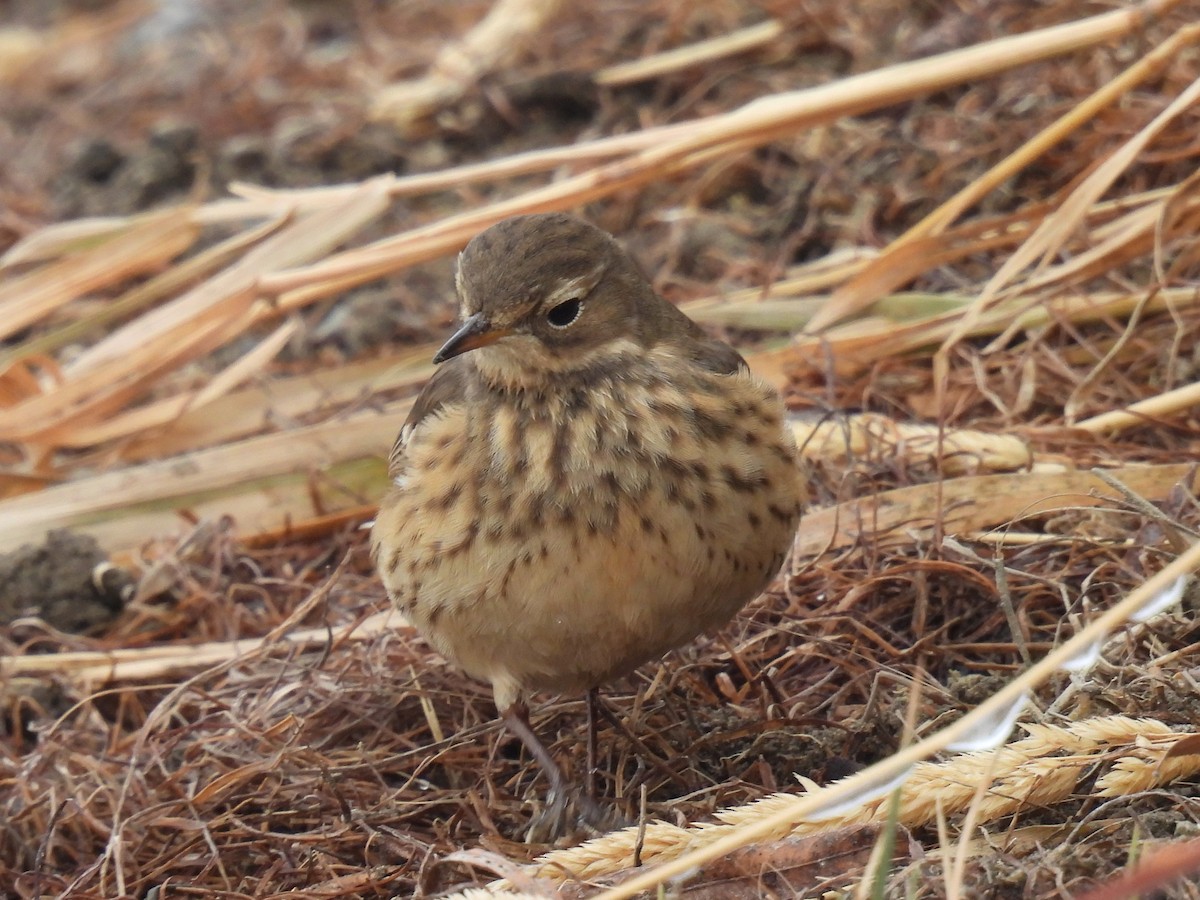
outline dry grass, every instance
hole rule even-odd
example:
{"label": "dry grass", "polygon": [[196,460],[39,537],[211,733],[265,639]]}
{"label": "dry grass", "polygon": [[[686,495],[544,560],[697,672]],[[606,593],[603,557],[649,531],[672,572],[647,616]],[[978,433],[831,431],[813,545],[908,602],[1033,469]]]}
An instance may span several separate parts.
{"label": "dry grass", "polygon": [[[888,895],[1049,896],[1109,880],[1144,845],[1165,854],[1197,824],[1196,590],[1180,579],[1196,569],[1200,270],[1195,8],[1163,2],[1082,18],[1073,7],[1004,5],[924,23],[867,3],[854,19],[836,4],[775,5],[772,22],[732,1],[702,9],[621,7],[617,28],[597,28],[589,11],[531,4],[524,32],[443,20],[465,43],[379,31],[426,62],[356,95],[355,115],[388,114],[460,154],[429,172],[371,177],[333,188],[235,187],[235,196],[33,230],[13,217],[0,294],[0,550],[63,526],[90,533],[143,578],[135,601],[105,634],[79,638],[26,618],[0,634],[0,891],[20,896],[141,896],[154,889],[218,896],[396,896],[506,880],[528,894],[627,896],[669,881],[697,897],[860,889],[879,833],[901,829],[886,878]],[[482,226],[516,211],[582,206],[647,262],[661,291],[744,347],[755,369],[787,391],[811,476],[811,503],[785,577],[727,630],[612,688],[602,735],[602,790],[637,827],[547,855],[514,841],[544,786],[496,722],[487,692],[444,665],[394,616],[384,616],[359,527],[382,489],[382,457],[422,380],[448,308],[422,303],[417,338],[346,358],[308,342],[331,299],[384,276],[397,297],[420,298],[424,278],[447,290],[446,258]],[[583,127],[550,118],[524,138],[521,83],[563,69],[565,59],[586,66],[598,98]],[[537,725],[568,765],[582,766],[582,704],[567,698],[540,706]],[[328,88],[332,74],[260,51],[299,85]],[[92,20],[55,38],[85,49],[113,36]],[[1148,890],[1184,864],[1165,855],[1135,883]],[[1018,712],[1028,738],[1002,743],[1004,711]],[[0,72],[32,95],[53,86],[19,70]],[[1146,604],[1179,587],[1175,604],[1146,622]],[[617,57],[634,34],[645,63]],[[467,46],[476,68],[453,69]]]}

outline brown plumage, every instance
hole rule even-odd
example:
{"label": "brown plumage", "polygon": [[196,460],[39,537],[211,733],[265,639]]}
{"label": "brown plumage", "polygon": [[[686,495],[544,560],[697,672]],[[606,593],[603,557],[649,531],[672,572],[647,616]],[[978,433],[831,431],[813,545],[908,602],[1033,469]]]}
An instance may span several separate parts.
{"label": "brown plumage", "polygon": [[724,624],[777,573],[798,522],[802,486],[778,395],[749,372],[742,358],[655,294],[632,260],[608,234],[570,216],[550,214],[509,218],[477,236],[461,254],[457,282],[463,325],[435,357],[441,364],[416,402],[389,459],[393,488],[382,503],[372,534],[373,554],[391,598],[436,649],[471,675],[491,683],[500,712],[547,768],[560,800],[565,782],[523,718],[522,696],[531,691],[584,692]]}

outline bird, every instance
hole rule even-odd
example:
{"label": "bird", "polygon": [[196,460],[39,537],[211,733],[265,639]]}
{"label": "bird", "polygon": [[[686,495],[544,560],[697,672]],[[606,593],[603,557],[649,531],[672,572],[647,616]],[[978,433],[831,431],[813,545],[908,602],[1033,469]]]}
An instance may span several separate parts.
{"label": "bird", "polygon": [[[656,292],[631,255],[608,232],[566,213],[544,213],[505,218],[473,237],[459,256],[455,280],[461,323],[432,359],[437,368],[416,399],[388,458],[389,486],[371,530],[371,555],[392,602],[433,648],[472,677],[491,685],[499,715],[542,767],[550,783],[547,817],[561,830],[573,786],[530,725],[527,700],[533,693],[586,694],[591,708],[597,688],[725,624],[777,576],[799,525],[804,484],[779,393],[754,375],[736,349],[713,337]],[[599,817],[591,801],[580,806],[582,820]]]}

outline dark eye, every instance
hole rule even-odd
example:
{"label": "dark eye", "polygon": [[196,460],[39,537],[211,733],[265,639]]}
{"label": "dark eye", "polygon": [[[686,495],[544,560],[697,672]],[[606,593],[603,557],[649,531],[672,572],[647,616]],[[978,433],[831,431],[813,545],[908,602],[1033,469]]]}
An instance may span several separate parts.
{"label": "dark eye", "polygon": [[582,310],[583,304],[582,300],[578,298],[571,298],[553,307],[546,315],[548,322],[556,328],[564,328],[572,324],[579,316]]}

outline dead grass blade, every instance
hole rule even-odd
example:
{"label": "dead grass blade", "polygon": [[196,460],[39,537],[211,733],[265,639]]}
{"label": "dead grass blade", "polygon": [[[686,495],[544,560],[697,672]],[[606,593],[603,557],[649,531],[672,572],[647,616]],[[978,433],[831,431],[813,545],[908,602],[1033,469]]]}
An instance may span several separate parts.
{"label": "dead grass blade", "polygon": [[[299,503],[304,516],[326,511],[313,505],[315,497],[334,505],[341,494],[341,504],[362,505],[360,490],[375,497],[385,480],[382,462],[383,452],[404,421],[412,401],[402,401],[383,412],[362,412],[308,427],[250,438],[172,459],[154,461],[0,501],[0,548],[12,549],[55,527],[95,529],[105,546],[116,549],[134,545],[148,534],[174,532],[182,522],[174,509],[187,508],[196,516],[212,508],[234,516],[251,532],[277,526]],[[137,523],[137,529],[153,524],[158,530],[136,531],[130,543],[130,527],[119,528],[121,522]],[[316,490],[311,479],[321,473],[329,482],[327,490]]]}
{"label": "dead grass blade", "polygon": [[1178,579],[1187,578],[1200,567],[1200,543],[1195,543],[1141,586],[1091,622],[1070,639],[1041,659],[978,707],[937,733],[842,781],[798,797],[789,797],[786,807],[768,812],[760,819],[722,833],[714,840],[698,845],[689,831],[677,828],[679,835],[667,835],[664,840],[675,849],[670,859],[598,895],[601,900],[625,900],[739,848],[784,834],[801,822],[821,816],[822,810],[837,809],[847,803],[860,804],[859,798],[872,795],[882,786],[907,778],[912,766],[991,723],[1000,711],[1007,711],[1023,701],[1031,687],[1044,681],[1067,662],[1118,627],[1154,599],[1169,591]]}
{"label": "dead grass blade", "polygon": [[445,46],[439,53],[429,72],[421,78],[388,86],[377,93],[374,102],[374,116],[389,120],[409,136],[417,136],[422,122],[438,110],[459,98],[483,75],[512,60],[537,37],[538,33],[563,6],[563,0],[498,0],[483,19],[458,42]]}
{"label": "dead grass blade", "polygon": [[[871,497],[846,501],[838,506],[807,512],[793,550],[798,560],[849,547],[869,536],[872,545],[893,546],[910,542],[915,534],[928,538],[939,528],[952,533],[986,531],[994,527],[1056,510],[1110,505],[1119,501],[1121,496],[1093,473],[1050,468],[1017,474],[977,475],[892,490]],[[1126,465],[1114,470],[1112,474],[1143,497],[1162,501],[1194,472],[1191,462],[1171,465]],[[1195,492],[1200,483],[1188,487]]]}
{"label": "dead grass blade", "polygon": [[85,351],[64,370],[65,379],[52,390],[28,399],[11,409],[0,427],[0,440],[34,443],[75,444],[68,436],[74,429],[111,414],[142,394],[161,374],[221,346],[259,320],[263,313],[255,307],[258,279],[265,273],[327,252],[386,209],[386,193],[378,182],[366,182],[355,197],[338,206],[299,218],[263,241],[233,265],[174,300],[138,318]]}
{"label": "dead grass blade", "polygon": [[83,448],[121,439],[170,424],[189,412],[198,412],[263,370],[267,365],[299,330],[299,322],[292,321],[279,326],[274,332],[229,366],[214,375],[204,387],[157,401],[105,419],[97,424],[74,427],[60,438],[61,446]]}
{"label": "dead grass blade", "polygon": [[[1114,716],[1083,720],[1067,726],[1027,725],[1030,736],[995,750],[963,754],[942,762],[916,763],[899,788],[898,823],[911,828],[933,823],[939,804],[947,815],[965,814],[974,802],[980,784],[986,788],[980,802],[973,804],[980,822],[992,822],[1025,809],[1049,806],[1072,797],[1093,767],[1106,763],[1126,748],[1152,746],[1160,757],[1195,734],[1175,731],[1158,721]],[[870,824],[882,825],[887,817],[890,792],[876,792],[844,812],[817,820],[792,817],[791,824],[782,824],[787,810],[802,805],[819,787],[807,781],[808,794],[778,793],[752,803],[718,812],[717,821],[683,828],[658,821],[647,825],[642,841],[642,860],[653,866],[773,819],[780,827],[758,832],[764,842]],[[639,830],[631,827],[575,847],[549,852],[525,868],[527,877],[592,880],[619,873],[630,865]],[[1182,756],[1180,765],[1161,775],[1159,784],[1200,772],[1200,755]],[[1140,789],[1141,781],[1124,785],[1130,793]],[[1123,761],[1118,760],[1108,772],[1122,771]],[[1098,791],[1099,796],[1112,796],[1107,787]],[[603,895],[623,895],[623,887]]]}
{"label": "dead grass blade", "polygon": [[474,211],[451,216],[437,223],[330,257],[321,263],[263,278],[262,288],[270,294],[327,294],[335,284],[338,291],[385,275],[404,267],[462,247],[473,234],[509,215],[570,208],[712,160],[716,157],[737,153],[833,118],[865,112],[1125,34],[1138,27],[1145,15],[1162,14],[1178,1],[1165,0],[1031,33],[996,40],[936,56],[854,76],[814,88],[761,98],[739,109],[698,122],[677,138],[661,141],[628,157]]}
{"label": "dead grass blade", "polygon": [[[1124,96],[1136,86],[1151,77],[1176,58],[1183,47],[1200,40],[1200,25],[1179,31],[1102,88],[1091,95],[973,182],[896,240],[863,272],[839,288],[807,326],[810,331],[819,332],[855,314],[878,297],[906,283],[916,276],[957,257],[952,251],[947,251],[942,236],[951,223],[998,186],[1015,175]],[[1063,226],[1058,233],[1071,234],[1071,228]],[[1092,200],[1098,199],[1101,189]]]}
{"label": "dead grass blade", "polygon": [[327,645],[336,646],[348,641],[368,640],[410,626],[398,612],[388,610],[338,628],[287,629],[265,637],[195,644],[158,646],[100,651],[70,651],[44,655],[0,656],[0,678],[13,678],[53,674],[65,676],[85,690],[91,690],[100,685],[145,682],[177,677],[182,673],[193,673],[215,665],[231,662],[258,652],[276,650],[282,653],[295,652],[296,648]]}
{"label": "dead grass blade", "polygon": [[1197,80],[1122,147],[1093,171],[1005,262],[985,286],[972,308],[947,338],[942,349],[943,354],[954,344],[968,334],[1001,289],[1013,281],[1017,275],[1040,258],[1043,268],[1081,225],[1088,211],[1147,146],[1169,123],[1200,100],[1200,80]]}
{"label": "dead grass blade", "polygon": [[768,45],[784,33],[784,26],[776,20],[767,20],[706,41],[699,42],[624,63],[608,66],[596,74],[595,82],[600,85],[612,87],[660,77],[673,72],[702,65],[728,56],[740,54]]}
{"label": "dead grass blade", "polygon": [[127,222],[124,226],[50,266],[15,277],[0,289],[0,339],[10,336],[38,321],[77,297],[162,268],[191,245],[200,230],[182,209],[144,214]]}
{"label": "dead grass blade", "polygon": [[1200,405],[1200,383],[1192,383],[1135,403],[1124,409],[1107,412],[1076,423],[1075,427],[1093,434],[1114,435],[1124,430],[1149,423],[1161,422],[1187,409]]}
{"label": "dead grass blade", "polygon": [[0,367],[19,357],[24,358],[54,351],[102,330],[106,326],[130,317],[230,263],[249,248],[273,232],[283,221],[277,219],[240,233],[198,253],[193,257],[175,262],[171,267],[104,305],[102,309],[59,327],[29,338],[12,349],[0,352]]}

